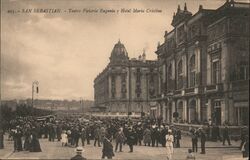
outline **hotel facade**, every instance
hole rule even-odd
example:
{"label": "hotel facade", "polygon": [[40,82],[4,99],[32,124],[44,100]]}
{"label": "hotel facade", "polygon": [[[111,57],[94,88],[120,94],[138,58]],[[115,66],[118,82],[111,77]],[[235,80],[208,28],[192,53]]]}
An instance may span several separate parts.
{"label": "hotel facade", "polygon": [[190,12],[185,4],[182,10],[179,5],[173,16],[172,22],[173,30],[165,32],[163,43],[158,45],[156,52],[158,59],[154,61],[145,60],[145,52],[139,60],[133,59],[129,59],[128,54],[123,44],[118,42],[111,53],[110,62],[103,72],[98,75],[94,82],[95,94],[95,105],[104,107],[106,112],[121,114],[131,113],[136,114],[143,112],[148,113],[154,118],[159,118],[168,123],[176,122],[178,123],[201,124],[210,120],[217,125],[221,125],[227,123],[234,125],[247,125],[249,120],[249,36],[249,10],[250,4],[232,1],[227,1],[220,7],[216,9],[204,9],[201,4],[198,10],[194,15]]}
{"label": "hotel facade", "polygon": [[130,59],[128,55],[127,51],[124,45],[119,41],[114,47],[111,53],[110,61],[106,68],[95,78],[94,83],[94,94],[95,104],[96,108],[107,114],[112,115],[131,115],[138,116],[150,113],[151,105],[154,103],[153,98],[155,98],[158,92],[158,74],[157,61],[146,60],[146,54],[145,52],[137,58],[139,59],[134,58]]}
{"label": "hotel facade", "polygon": [[[193,14],[189,12],[185,3],[183,10],[178,6],[177,11],[173,16],[171,25],[175,28],[169,32],[166,31],[164,36],[165,40],[162,44],[158,45],[156,53],[158,57],[159,67],[159,78],[160,86],[158,96],[156,99],[158,105],[156,109],[158,116],[162,116],[165,122],[173,122],[199,124],[210,120],[217,125],[221,125],[227,123],[234,125],[244,125],[248,124],[249,119],[248,115],[249,111],[249,39],[249,3],[239,3],[232,1],[228,1],[216,10],[204,9],[201,4],[197,13]],[[177,112],[178,117],[173,117],[174,112]]]}

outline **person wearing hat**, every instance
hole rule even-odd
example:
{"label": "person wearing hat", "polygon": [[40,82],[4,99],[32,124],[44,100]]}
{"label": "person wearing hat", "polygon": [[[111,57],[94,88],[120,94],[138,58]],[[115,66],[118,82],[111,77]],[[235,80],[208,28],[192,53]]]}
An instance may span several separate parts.
{"label": "person wearing hat", "polygon": [[70,159],[73,160],[88,160],[82,156],[82,154],[84,151],[85,150],[81,147],[78,147],[75,149],[76,155]]}
{"label": "person wearing hat", "polygon": [[223,138],[222,142],[223,140],[223,145],[225,145],[225,142],[227,139],[228,145],[231,145],[229,133],[229,129],[228,126],[224,126],[222,130],[223,135],[222,133],[223,136]]}
{"label": "person wearing hat", "polygon": [[174,138],[172,134],[172,129],[171,131],[169,128],[168,133],[165,138],[166,138],[166,144],[167,156],[167,160],[172,160],[173,152],[173,146]]}
{"label": "person wearing hat", "polygon": [[166,136],[168,132],[168,128],[167,130],[166,126],[161,125],[161,129],[160,136],[162,146],[165,147],[166,143]]}
{"label": "person wearing hat", "polygon": [[113,151],[113,146],[110,140],[112,138],[107,135],[105,135],[103,141],[102,157],[102,159],[105,159],[106,156],[108,159],[112,159],[113,155],[114,157],[115,155]]}
{"label": "person wearing hat", "polygon": [[241,150],[243,155],[244,160],[245,159],[248,159],[249,157],[249,138],[247,134],[245,138],[246,138],[246,139],[242,146]]}
{"label": "person wearing hat", "polygon": [[150,146],[151,140],[151,131],[148,127],[144,130],[143,135],[143,139],[145,147],[146,145]]}
{"label": "person wearing hat", "polygon": [[137,141],[140,146],[142,145],[143,135],[143,131],[141,126],[138,126],[136,129],[136,133],[138,136],[138,137]]}
{"label": "person wearing hat", "polygon": [[135,144],[136,140],[136,134],[134,130],[134,128],[133,130],[131,126],[128,131],[127,144],[129,145],[130,151],[128,152],[133,152],[133,145]]}
{"label": "person wearing hat", "polygon": [[115,134],[115,138],[116,142],[115,153],[117,150],[119,145],[119,151],[122,152],[122,148],[123,142],[124,142],[126,137],[125,136],[121,127],[118,132]]}
{"label": "person wearing hat", "polygon": [[205,154],[205,148],[206,136],[204,131],[203,128],[199,128],[200,137],[201,141],[201,154]]}

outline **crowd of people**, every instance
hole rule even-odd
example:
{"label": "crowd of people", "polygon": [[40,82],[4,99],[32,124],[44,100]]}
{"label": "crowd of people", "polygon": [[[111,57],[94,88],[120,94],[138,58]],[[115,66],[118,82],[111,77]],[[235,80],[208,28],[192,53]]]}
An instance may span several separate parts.
{"label": "crowd of people", "polygon": [[[10,136],[14,141],[14,151],[22,151],[24,150],[32,152],[42,152],[39,142],[39,138],[45,138],[52,142],[55,141],[60,141],[63,147],[77,147],[75,148],[83,147],[86,145],[93,145],[97,147],[103,147],[102,152],[102,158],[106,157],[110,159],[115,156],[115,152],[123,152],[123,147],[126,143],[129,148],[129,152],[133,152],[134,145],[141,146],[141,145],[155,147],[166,147],[167,158],[172,160],[173,153],[173,149],[181,147],[180,143],[182,136],[181,129],[173,125],[164,123],[151,119],[143,118],[145,119],[117,118],[100,118],[96,117],[86,118],[58,117],[51,118],[41,121],[40,121],[33,117],[20,117],[11,121],[9,127]],[[216,126],[211,126],[208,132],[207,128],[200,128],[196,129],[192,127],[189,133],[192,144],[192,149],[188,150],[190,158],[193,152],[198,152],[198,140],[200,138],[201,154],[205,154],[205,144],[206,140],[222,140],[224,146],[226,140],[230,146],[231,145],[228,128],[226,125],[222,131],[222,139],[218,133]],[[242,142],[240,146],[242,150],[248,151],[246,143],[248,143],[247,131],[246,133],[241,135]],[[93,144],[91,144],[91,140],[93,140]],[[113,144],[115,145],[113,150]]]}

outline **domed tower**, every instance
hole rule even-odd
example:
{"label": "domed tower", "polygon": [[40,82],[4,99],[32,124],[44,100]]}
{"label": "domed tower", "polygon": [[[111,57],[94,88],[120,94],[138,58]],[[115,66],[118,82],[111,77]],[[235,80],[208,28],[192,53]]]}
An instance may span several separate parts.
{"label": "domed tower", "polygon": [[119,39],[118,43],[116,43],[111,53],[110,60],[112,62],[121,62],[129,60],[128,54],[124,45],[124,44],[121,43]]}

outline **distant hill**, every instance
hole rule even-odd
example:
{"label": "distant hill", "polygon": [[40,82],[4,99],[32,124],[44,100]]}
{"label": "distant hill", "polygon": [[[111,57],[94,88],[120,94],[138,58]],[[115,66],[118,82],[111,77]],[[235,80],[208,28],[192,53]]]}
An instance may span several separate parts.
{"label": "distant hill", "polygon": [[[90,100],[83,100],[81,103],[80,100],[55,100],[43,99],[39,100],[35,99],[33,102],[34,109],[35,108],[44,109],[54,111],[82,111],[86,112],[90,110],[90,108],[94,105],[94,101]],[[17,104],[27,104],[31,106],[32,102],[31,99],[28,99],[24,100],[2,100],[2,104],[4,105],[6,104],[7,106],[12,108],[12,110],[15,110]]]}

